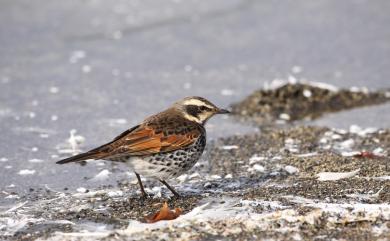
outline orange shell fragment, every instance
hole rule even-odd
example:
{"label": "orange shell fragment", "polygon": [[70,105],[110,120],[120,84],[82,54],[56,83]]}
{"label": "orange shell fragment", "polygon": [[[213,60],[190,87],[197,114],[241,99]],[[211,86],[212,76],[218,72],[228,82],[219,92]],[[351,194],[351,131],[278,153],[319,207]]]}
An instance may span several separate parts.
{"label": "orange shell fragment", "polygon": [[145,217],[145,221],[148,223],[154,223],[161,220],[171,220],[175,219],[181,215],[182,211],[182,209],[180,208],[175,208],[174,210],[170,210],[168,206],[167,202],[165,202],[160,210],[154,214],[149,215]]}

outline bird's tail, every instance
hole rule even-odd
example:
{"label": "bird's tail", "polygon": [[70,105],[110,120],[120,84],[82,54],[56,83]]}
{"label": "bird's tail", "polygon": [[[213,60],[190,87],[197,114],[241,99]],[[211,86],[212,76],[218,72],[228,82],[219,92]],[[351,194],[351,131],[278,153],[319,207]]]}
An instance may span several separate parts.
{"label": "bird's tail", "polygon": [[97,159],[99,158],[99,154],[98,152],[90,151],[88,152],[79,154],[62,160],[55,162],[58,164],[64,164],[72,162],[77,162],[90,159]]}

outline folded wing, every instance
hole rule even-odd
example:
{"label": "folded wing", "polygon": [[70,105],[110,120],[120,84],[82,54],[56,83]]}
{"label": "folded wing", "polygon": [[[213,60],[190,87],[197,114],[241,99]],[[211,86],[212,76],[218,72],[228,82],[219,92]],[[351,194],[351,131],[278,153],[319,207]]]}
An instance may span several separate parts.
{"label": "folded wing", "polygon": [[189,129],[185,129],[179,133],[176,132],[158,131],[150,125],[139,125],[123,133],[117,137],[111,142],[89,151],[57,162],[59,164],[74,162],[90,159],[118,159],[122,157],[136,156],[140,156],[173,151],[184,148],[194,143],[201,134],[203,130],[201,126]]}
{"label": "folded wing", "polygon": [[195,129],[178,134],[171,134],[167,135],[162,132],[157,133],[154,129],[148,126],[141,126],[135,130],[112,143],[107,153],[110,157],[131,156],[138,156],[147,155],[164,152],[168,152],[180,149],[185,147],[194,143],[201,134],[199,130]]}

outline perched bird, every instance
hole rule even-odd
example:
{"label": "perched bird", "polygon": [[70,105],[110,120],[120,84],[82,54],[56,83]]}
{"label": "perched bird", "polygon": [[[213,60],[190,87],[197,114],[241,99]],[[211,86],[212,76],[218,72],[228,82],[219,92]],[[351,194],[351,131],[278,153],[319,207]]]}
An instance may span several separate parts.
{"label": "perched bird", "polygon": [[206,143],[206,132],[204,125],[208,119],[216,114],[225,114],[230,112],[224,109],[220,109],[206,99],[199,97],[187,97],[175,103],[167,109],[155,115],[149,117],[140,124],[124,132],[108,143],[87,152],[83,153],[58,161],[57,164],[62,164],[81,161],[91,159],[100,159],[127,163],[136,176],[143,196],[148,197],[141,181],[140,175],[148,177],[156,178],[166,186],[175,196],[180,196],[165,180],[177,177],[191,169],[198,160],[204,150]]}

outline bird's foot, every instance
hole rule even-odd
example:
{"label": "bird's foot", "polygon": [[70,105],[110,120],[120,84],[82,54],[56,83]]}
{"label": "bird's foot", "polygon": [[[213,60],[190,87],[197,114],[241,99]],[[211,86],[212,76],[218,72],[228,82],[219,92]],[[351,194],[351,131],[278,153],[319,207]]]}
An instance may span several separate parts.
{"label": "bird's foot", "polygon": [[178,200],[180,197],[181,197],[179,193],[175,191],[175,189],[170,186],[165,180],[160,180],[160,182],[164,184],[174,195]]}

